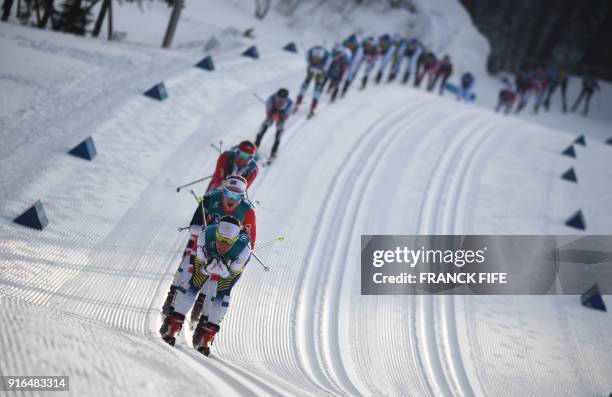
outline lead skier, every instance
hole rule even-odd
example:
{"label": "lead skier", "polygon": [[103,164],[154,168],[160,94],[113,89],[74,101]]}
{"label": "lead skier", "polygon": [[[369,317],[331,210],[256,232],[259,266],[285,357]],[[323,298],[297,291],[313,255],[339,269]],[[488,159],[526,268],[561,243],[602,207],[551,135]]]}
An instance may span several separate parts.
{"label": "lead skier", "polygon": [[230,293],[242,274],[251,256],[251,244],[248,234],[242,230],[240,221],[233,216],[227,215],[221,218],[218,224],[209,225],[198,237],[197,257],[198,261],[188,272],[184,272],[178,288],[176,307],[173,313],[166,317],[159,331],[163,340],[174,346],[176,338],[182,329],[186,314],[191,307],[196,297],[209,277],[218,276],[220,281],[216,289],[217,293],[215,297],[207,311],[208,317],[202,316],[194,334],[194,348],[205,355],[209,355],[210,347],[228,309]]}

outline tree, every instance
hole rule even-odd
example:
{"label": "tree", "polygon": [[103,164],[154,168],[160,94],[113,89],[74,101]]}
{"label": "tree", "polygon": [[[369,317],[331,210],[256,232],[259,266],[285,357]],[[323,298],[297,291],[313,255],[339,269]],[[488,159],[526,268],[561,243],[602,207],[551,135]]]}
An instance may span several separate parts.
{"label": "tree", "polygon": [[264,19],[268,12],[270,8],[271,2],[271,0],[255,0],[255,17],[259,19]]}
{"label": "tree", "polygon": [[58,23],[56,27],[59,30],[80,35],[85,35],[87,25],[92,22],[91,13],[91,7],[95,3],[91,0],[65,0],[61,5],[61,10],[59,14]]}

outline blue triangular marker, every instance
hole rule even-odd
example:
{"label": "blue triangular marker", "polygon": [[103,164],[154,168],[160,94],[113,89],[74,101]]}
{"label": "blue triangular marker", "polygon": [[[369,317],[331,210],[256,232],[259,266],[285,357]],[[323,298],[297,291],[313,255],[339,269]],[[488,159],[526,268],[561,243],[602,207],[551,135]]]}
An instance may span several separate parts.
{"label": "blue triangular marker", "polygon": [[597,284],[592,287],[581,296],[581,302],[583,306],[602,311],[606,312],[607,310],[599,290]]}
{"label": "blue triangular marker", "polygon": [[562,179],[572,182],[578,183],[577,182],[577,177],[576,175],[573,167],[570,167],[566,172],[561,175]]}
{"label": "blue triangular marker", "polygon": [[196,64],[195,66],[202,69],[209,71],[213,71],[215,70],[214,63],[211,56],[206,56],[206,57]]}
{"label": "blue triangular marker", "polygon": [[574,150],[573,145],[571,145],[563,151],[562,154],[571,157],[576,158],[576,154]]}
{"label": "blue triangular marker", "polygon": [[583,146],[586,146],[585,136],[584,135],[580,135],[574,142],[574,143],[579,144]]}
{"label": "blue triangular marker", "polygon": [[578,210],[575,214],[570,217],[565,223],[565,225],[573,228],[581,230],[585,230],[586,226],[583,215],[581,210]]}
{"label": "blue triangular marker", "polygon": [[606,144],[611,145],[612,145],[612,137],[610,138],[606,141]]}
{"label": "blue triangular marker", "polygon": [[296,53],[297,53],[297,47],[295,43],[293,42],[291,42],[289,43],[283,47],[284,50],[289,52]]}
{"label": "blue triangular marker", "polygon": [[15,223],[31,228],[39,230],[43,230],[49,223],[42,203],[39,199],[35,204],[22,214],[13,220]]}
{"label": "blue triangular marker", "polygon": [[144,93],[144,95],[155,99],[161,101],[165,100],[168,97],[166,89],[163,81],[162,81],[151,88]]}
{"label": "blue triangular marker", "polygon": [[252,46],[250,47],[242,53],[243,56],[250,57],[254,59],[258,59],[259,58],[259,54],[257,48],[254,46]]}
{"label": "blue triangular marker", "polygon": [[82,158],[88,160],[92,160],[97,154],[93,140],[91,136],[89,136],[83,141],[78,145],[69,151],[68,153],[74,156]]}

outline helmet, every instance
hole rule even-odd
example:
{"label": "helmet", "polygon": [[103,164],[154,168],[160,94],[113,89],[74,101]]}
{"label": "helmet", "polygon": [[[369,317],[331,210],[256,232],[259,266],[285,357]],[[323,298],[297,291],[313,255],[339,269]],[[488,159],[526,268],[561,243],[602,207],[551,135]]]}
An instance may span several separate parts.
{"label": "helmet", "polygon": [[277,91],[276,95],[277,97],[282,98],[288,98],[289,96],[289,91],[285,88],[281,88]]}
{"label": "helmet", "polygon": [[257,150],[257,146],[252,142],[248,140],[245,140],[240,143],[238,147],[238,150],[246,154],[253,156],[256,154]]}
{"label": "helmet", "polygon": [[347,38],[344,42],[343,44],[347,47],[354,50],[358,45],[358,43],[357,38],[355,34],[353,34]]}

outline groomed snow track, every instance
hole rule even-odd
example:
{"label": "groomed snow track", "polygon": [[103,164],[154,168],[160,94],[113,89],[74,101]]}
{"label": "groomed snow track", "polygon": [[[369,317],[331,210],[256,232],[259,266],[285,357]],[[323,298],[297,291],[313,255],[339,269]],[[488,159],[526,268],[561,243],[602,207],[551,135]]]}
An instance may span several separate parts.
{"label": "groomed snow track", "polygon": [[[493,162],[509,167],[515,162],[500,147],[511,147],[527,136],[562,146],[562,138],[543,137],[543,130],[440,97],[398,85],[371,86],[364,92],[353,91],[332,106],[325,98],[316,117],[306,122],[304,112],[291,117],[276,163],[262,171],[250,195],[262,203],[257,209],[259,242],[284,234],[288,241],[260,253],[272,271],[265,272],[253,261],[236,288],[231,307],[209,359],[192,350],[187,328],[173,349],[156,334],[161,320],[159,310],[187,237],[175,228],[189,220],[195,205],[189,193],[176,195],[174,187],[212,172],[216,155],[208,144],[223,139],[226,145],[254,136],[262,116],[261,104],[252,98],[253,91],[264,95],[282,85],[295,88],[302,79],[303,57],[278,53],[257,61],[222,56],[213,75],[192,69],[167,81],[170,99],[160,104],[138,96],[121,105],[94,133],[100,156],[89,165],[66,156],[31,189],[44,200],[52,224],[42,234],[5,222],[0,225],[0,266],[1,374],[70,374],[72,395],[326,395],[399,395],[462,396],[504,394],[493,382],[500,370],[530,365],[530,354],[510,358],[496,370],[479,368],[481,356],[490,358],[499,348],[472,321],[494,304],[460,297],[360,296],[360,234],[455,234],[494,230],[496,226],[477,222],[478,198],[520,200],[521,194],[509,188],[488,189],[483,174]],[[547,178],[557,157],[536,147],[519,154],[528,160],[537,156],[544,171],[520,170],[515,178]],[[599,392],[611,363],[601,364],[611,351],[602,351],[596,367],[582,359],[579,370],[596,372],[582,380]],[[511,391],[534,395],[541,380],[531,379]],[[561,342],[571,340],[575,328],[550,330]],[[592,319],[594,335],[609,326],[608,320]],[[262,152],[270,151],[273,130],[265,137]],[[547,300],[544,306],[556,308],[570,303]],[[555,187],[550,183],[540,194],[543,198]],[[524,348],[536,351],[537,337]],[[556,364],[555,371],[567,368],[567,360]],[[568,346],[577,351],[585,347],[571,342]],[[521,130],[523,135],[509,136],[507,132]],[[588,331],[580,331],[580,338],[589,338]],[[548,211],[544,199],[540,211]]]}

